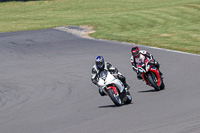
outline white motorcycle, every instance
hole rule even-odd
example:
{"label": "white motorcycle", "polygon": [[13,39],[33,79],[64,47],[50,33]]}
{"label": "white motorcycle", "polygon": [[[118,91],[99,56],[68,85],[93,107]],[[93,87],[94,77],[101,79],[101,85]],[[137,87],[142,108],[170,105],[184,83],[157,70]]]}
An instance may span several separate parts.
{"label": "white motorcycle", "polygon": [[128,90],[126,90],[122,82],[117,78],[111,74],[108,70],[106,70],[102,71],[99,75],[99,79],[98,84],[100,88],[101,89],[102,89],[105,94],[108,95],[116,106],[120,106],[124,103],[125,104],[130,104],[132,100],[132,98]]}

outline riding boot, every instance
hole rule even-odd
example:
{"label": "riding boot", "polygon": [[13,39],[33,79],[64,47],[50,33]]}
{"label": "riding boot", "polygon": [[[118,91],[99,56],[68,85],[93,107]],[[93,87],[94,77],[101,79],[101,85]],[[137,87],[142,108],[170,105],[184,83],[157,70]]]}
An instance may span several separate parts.
{"label": "riding boot", "polygon": [[141,73],[137,73],[137,76],[138,80],[142,80],[142,76]]}
{"label": "riding boot", "polygon": [[101,88],[100,90],[99,88],[99,92],[101,96],[105,96],[106,95]]}
{"label": "riding boot", "polygon": [[164,78],[163,75],[163,73],[159,70],[160,75],[162,79]]}
{"label": "riding boot", "polygon": [[156,61],[154,61],[154,64],[157,69],[161,68],[160,67],[160,64]]}
{"label": "riding boot", "polygon": [[126,83],[125,82],[124,86],[126,90],[129,90],[130,88],[130,86]]}

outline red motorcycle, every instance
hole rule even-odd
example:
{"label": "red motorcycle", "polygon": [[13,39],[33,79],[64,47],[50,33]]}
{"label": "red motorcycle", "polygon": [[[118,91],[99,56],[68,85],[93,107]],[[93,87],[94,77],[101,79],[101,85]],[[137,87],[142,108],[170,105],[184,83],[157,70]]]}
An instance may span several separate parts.
{"label": "red motorcycle", "polygon": [[157,91],[163,90],[165,87],[165,83],[164,85],[163,79],[160,74],[159,70],[155,67],[153,62],[152,62],[147,58],[146,58],[143,63],[141,63],[137,64],[139,74],[140,72],[142,76],[142,78],[146,83],[148,85],[152,87]]}

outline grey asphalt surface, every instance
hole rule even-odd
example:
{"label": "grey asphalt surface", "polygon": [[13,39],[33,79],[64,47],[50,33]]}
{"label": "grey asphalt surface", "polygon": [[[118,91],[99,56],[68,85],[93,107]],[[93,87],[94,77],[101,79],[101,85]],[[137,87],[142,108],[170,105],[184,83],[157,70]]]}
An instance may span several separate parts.
{"label": "grey asphalt surface", "polygon": [[[137,80],[136,73],[132,70],[130,62],[131,50],[132,45],[116,42],[82,38],[69,33],[53,29],[30,31],[7,33],[0,33],[0,129],[0,133],[200,133],[200,56],[179,53],[156,49],[140,46],[140,49],[145,49],[154,55],[155,59],[161,63],[161,71],[163,72],[166,89],[160,92],[156,92],[142,81]],[[133,98],[132,104],[119,107],[114,106],[109,97],[101,97],[98,92],[98,89],[90,80],[92,66],[94,65],[94,60],[97,55],[103,55],[106,60],[119,69],[122,74],[126,76],[127,81],[131,88],[130,92]]]}

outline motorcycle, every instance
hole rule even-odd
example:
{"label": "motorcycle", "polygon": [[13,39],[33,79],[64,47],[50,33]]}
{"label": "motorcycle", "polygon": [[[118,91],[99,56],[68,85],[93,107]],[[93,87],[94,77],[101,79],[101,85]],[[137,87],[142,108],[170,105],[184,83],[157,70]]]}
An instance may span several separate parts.
{"label": "motorcycle", "polygon": [[130,104],[132,100],[132,98],[128,90],[126,90],[122,82],[108,71],[109,70],[103,70],[99,75],[99,79],[98,83],[97,83],[100,88],[101,89],[102,89],[105,94],[108,95],[113,102],[116,106],[120,106],[124,103],[125,104]]}
{"label": "motorcycle", "polygon": [[155,67],[153,62],[149,61],[151,60],[147,58],[144,61],[144,62],[137,64],[139,74],[140,72],[142,76],[142,78],[146,83],[148,85],[152,87],[157,91],[163,90],[165,87],[165,85],[163,79],[160,74],[160,71]]}

